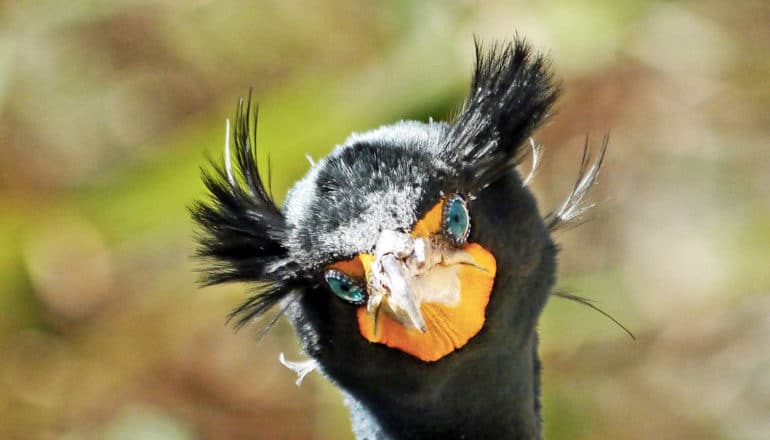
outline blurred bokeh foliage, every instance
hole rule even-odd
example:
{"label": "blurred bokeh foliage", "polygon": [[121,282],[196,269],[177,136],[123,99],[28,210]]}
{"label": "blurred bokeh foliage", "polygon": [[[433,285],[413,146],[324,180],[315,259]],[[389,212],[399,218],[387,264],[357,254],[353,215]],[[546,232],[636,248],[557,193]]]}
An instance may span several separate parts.
{"label": "blurred bokeh foliage", "polygon": [[565,91],[555,116],[536,138],[546,146],[546,160],[533,186],[544,212],[558,204],[571,185],[586,132],[595,145],[608,130],[612,134],[608,162],[594,194],[596,219],[579,229],[556,236],[561,246],[560,287],[591,298],[635,332],[636,343],[596,312],[556,298],[549,303],[541,323],[545,420],[547,438],[768,438],[770,434],[770,178],[770,6],[765,0],[661,2],[585,0],[565,4],[516,1],[354,1],[98,1],[0,0],[0,438],[192,439],[197,438],[351,438],[347,414],[335,389],[316,373],[296,388],[293,373],[278,365],[278,354],[301,358],[290,329],[283,322],[257,344],[256,327],[235,333],[224,318],[248,291],[243,285],[199,289],[195,282],[194,231],[185,207],[204,195],[198,168],[221,154],[225,118],[232,116],[238,98],[251,91],[260,103],[260,163],[271,168],[272,186],[278,200],[308,166],[304,155],[320,158],[350,133],[402,119],[450,118],[463,99],[473,61],[473,35],[485,42],[520,34],[550,54]]}

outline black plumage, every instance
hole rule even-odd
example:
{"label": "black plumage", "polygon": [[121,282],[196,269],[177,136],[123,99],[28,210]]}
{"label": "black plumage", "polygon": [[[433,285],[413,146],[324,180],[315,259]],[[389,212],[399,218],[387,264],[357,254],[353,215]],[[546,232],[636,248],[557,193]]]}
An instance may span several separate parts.
{"label": "black plumage", "polygon": [[[586,158],[575,189],[562,207],[545,217],[540,214],[535,200],[515,169],[529,150],[524,144],[549,113],[559,91],[545,57],[534,53],[522,40],[485,49],[477,44],[477,61],[469,97],[454,122],[402,122],[352,136],[316,165],[290,190],[283,208],[278,208],[264,186],[256,164],[255,138],[256,118],[248,101],[239,104],[234,131],[235,171],[228,161],[203,176],[212,198],[194,205],[192,212],[201,229],[199,254],[207,263],[206,282],[244,281],[255,283],[260,291],[233,312],[240,325],[251,321],[278,303],[295,327],[305,352],[316,360],[322,372],[341,388],[351,412],[354,431],[359,438],[539,438],[541,434],[536,323],[554,284],[557,252],[549,231],[579,218],[584,212],[583,197],[595,179],[605,148],[594,163]],[[359,335],[355,307],[332,295],[322,275],[329,265],[374,251],[385,230],[407,235],[428,210],[451,194],[463,194],[471,217],[470,242],[478,243],[495,256],[497,270],[482,329],[460,348],[429,363],[400,350],[372,342]]]}

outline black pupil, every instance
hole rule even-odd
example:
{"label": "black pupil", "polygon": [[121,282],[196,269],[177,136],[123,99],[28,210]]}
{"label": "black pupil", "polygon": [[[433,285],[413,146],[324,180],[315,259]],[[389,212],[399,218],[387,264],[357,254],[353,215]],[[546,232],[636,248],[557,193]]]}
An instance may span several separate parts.
{"label": "black pupil", "polygon": [[460,218],[458,214],[456,214],[452,216],[452,221],[455,222],[459,222],[460,220]]}
{"label": "black pupil", "polygon": [[341,289],[346,292],[350,290],[350,285],[347,283],[342,283],[341,285]]}

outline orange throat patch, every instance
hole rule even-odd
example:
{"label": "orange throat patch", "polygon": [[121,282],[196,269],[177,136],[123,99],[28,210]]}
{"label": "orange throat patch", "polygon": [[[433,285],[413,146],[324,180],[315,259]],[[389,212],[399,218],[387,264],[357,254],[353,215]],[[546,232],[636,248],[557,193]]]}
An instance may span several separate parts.
{"label": "orange throat patch", "polygon": [[472,260],[473,264],[463,263],[434,268],[431,273],[425,274],[425,289],[432,289],[431,284],[438,280],[441,285],[434,288],[442,291],[436,294],[441,300],[424,302],[419,306],[427,327],[424,334],[414,328],[408,328],[387,313],[377,312],[369,313],[365,305],[358,308],[357,315],[360,332],[364,338],[373,343],[380,343],[392,348],[398,349],[425,361],[436,361],[462,347],[481,330],[485,321],[485,311],[493,288],[496,272],[496,261],[493,255],[478,243],[467,243],[462,249]]}

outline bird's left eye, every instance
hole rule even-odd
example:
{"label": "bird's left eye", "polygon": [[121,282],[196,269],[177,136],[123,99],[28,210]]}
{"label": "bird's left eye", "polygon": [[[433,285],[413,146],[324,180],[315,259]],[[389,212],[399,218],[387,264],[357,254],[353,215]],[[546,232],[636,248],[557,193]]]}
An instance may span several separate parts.
{"label": "bird's left eye", "polygon": [[451,243],[456,246],[460,246],[466,242],[470,232],[470,217],[465,199],[460,194],[453,194],[444,202],[442,225],[444,237]]}
{"label": "bird's left eye", "polygon": [[327,270],[324,276],[326,281],[333,293],[342,299],[350,303],[358,305],[366,302],[367,298],[367,294],[362,284],[353,278],[337,270]]}

